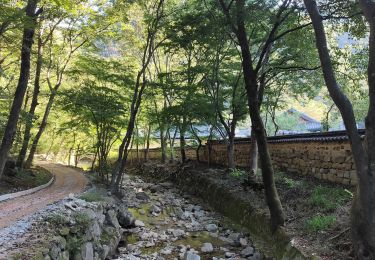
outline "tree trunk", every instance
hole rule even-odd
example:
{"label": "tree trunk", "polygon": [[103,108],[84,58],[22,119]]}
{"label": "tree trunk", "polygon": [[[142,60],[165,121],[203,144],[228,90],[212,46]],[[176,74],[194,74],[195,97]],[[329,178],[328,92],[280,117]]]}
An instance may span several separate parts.
{"label": "tree trunk", "polygon": [[258,146],[256,140],[256,139],[253,133],[251,135],[251,145],[250,162],[250,172],[254,174],[256,174],[258,167]]}
{"label": "tree trunk", "polygon": [[198,146],[196,150],[196,154],[197,162],[200,162],[200,151],[202,146],[202,142],[200,139],[199,142]]}
{"label": "tree trunk", "polygon": [[230,133],[228,137],[227,152],[228,168],[232,170],[236,168],[236,166],[234,156],[234,133]]}
{"label": "tree trunk", "polygon": [[242,64],[247,96],[250,116],[252,124],[252,129],[256,137],[258,148],[262,172],[263,182],[264,183],[266,200],[270,211],[271,221],[271,227],[272,231],[276,231],[277,228],[284,225],[285,218],[282,207],[275,184],[274,177],[274,172],[268,148],[266,133],[260,113],[258,94],[257,74],[253,67],[249,44],[244,22],[244,0],[236,0],[237,11],[237,26],[236,35],[240,46],[242,57]]}
{"label": "tree trunk", "polygon": [[20,74],[18,83],[8,119],[6,127],[4,132],[3,137],[0,148],[0,178],[3,172],[8,155],[15,135],[20,112],[27,87],[28,82],[30,74],[30,61],[31,51],[36,23],[36,8],[38,0],[28,0],[26,8],[26,17],[31,20],[25,23],[23,33],[21,56],[21,63]]}
{"label": "tree trunk", "polygon": [[181,161],[182,163],[186,162],[186,153],[185,148],[186,142],[185,138],[184,134],[185,136],[185,131],[181,129],[180,132],[180,145]]}
{"label": "tree trunk", "polygon": [[162,163],[166,163],[167,159],[167,142],[166,137],[164,133],[164,128],[160,128],[161,147]]}
{"label": "tree trunk", "polygon": [[27,169],[31,167],[36,150],[40,139],[47,125],[49,115],[57,92],[53,91],[50,95],[43,117],[42,121],[40,125],[37,133],[35,136],[32,144],[30,150],[28,157],[24,166]]}
{"label": "tree trunk", "polygon": [[31,136],[31,129],[33,125],[33,121],[35,116],[35,111],[38,104],[38,98],[40,90],[40,78],[43,61],[42,53],[43,49],[41,35],[41,30],[39,30],[38,39],[38,46],[37,55],[36,70],[35,75],[34,88],[32,100],[29,111],[27,117],[22,146],[18,156],[17,163],[18,167],[23,168]]}
{"label": "tree trunk", "polygon": [[148,161],[149,157],[150,140],[151,130],[151,125],[149,125],[147,133],[146,144],[146,146],[144,158],[146,162]]}
{"label": "tree trunk", "polygon": [[93,161],[92,160],[91,168],[91,172],[94,172],[95,165],[97,158],[98,154],[98,150],[96,150]]}
{"label": "tree trunk", "polygon": [[342,91],[340,86],[336,80],[328,48],[323,22],[315,0],[304,0],[304,2],[312,21],[316,39],[316,44],[318,51],[324,77],[327,88],[332,99],[341,113],[350,142],[354,160],[357,171],[358,180],[357,192],[353,202],[351,214],[351,226],[352,238],[356,259],[375,259],[375,227],[374,223],[375,215],[375,171],[374,167],[375,163],[375,152],[373,148],[375,145],[375,18],[375,3],[372,1],[360,0],[361,7],[366,18],[370,25],[369,48],[368,80],[369,84],[369,107],[368,114],[366,118],[366,135],[365,142],[367,149],[363,146],[360,136],[358,132],[351,102],[348,99]]}

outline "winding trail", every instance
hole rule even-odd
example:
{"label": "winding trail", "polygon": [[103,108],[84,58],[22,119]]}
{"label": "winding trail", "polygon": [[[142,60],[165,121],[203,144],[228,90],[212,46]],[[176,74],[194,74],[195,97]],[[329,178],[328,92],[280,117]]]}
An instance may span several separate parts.
{"label": "winding trail", "polygon": [[34,193],[13,199],[6,201],[0,203],[0,229],[7,227],[14,223],[18,220],[26,216],[31,215],[50,204],[54,203],[62,199],[72,193],[79,193],[86,187],[87,181],[86,177],[79,171],[59,164],[44,163],[39,165],[54,174],[55,180],[50,186]]}

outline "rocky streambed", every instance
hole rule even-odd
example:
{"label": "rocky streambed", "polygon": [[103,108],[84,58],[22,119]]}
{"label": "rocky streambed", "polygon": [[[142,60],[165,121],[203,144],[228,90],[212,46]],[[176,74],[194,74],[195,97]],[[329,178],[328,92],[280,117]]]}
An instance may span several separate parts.
{"label": "rocky streambed", "polygon": [[187,259],[191,260],[206,259],[268,259],[254,247],[252,240],[249,234],[238,232],[233,224],[224,217],[208,208],[199,200],[185,194],[171,183],[165,182],[157,184],[147,183],[137,176],[125,176],[123,184],[124,190],[123,203],[127,205],[135,220],[134,227],[124,230],[124,240],[118,248],[118,255],[113,259]]}

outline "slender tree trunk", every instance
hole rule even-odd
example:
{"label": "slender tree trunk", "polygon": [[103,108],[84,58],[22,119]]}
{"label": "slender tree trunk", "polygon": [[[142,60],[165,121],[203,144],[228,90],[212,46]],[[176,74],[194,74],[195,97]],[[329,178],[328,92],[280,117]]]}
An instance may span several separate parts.
{"label": "slender tree trunk", "polygon": [[75,161],[75,166],[77,169],[79,158],[80,146],[80,142],[77,147],[77,149],[75,153],[75,158],[74,163]]}
{"label": "slender tree trunk", "polygon": [[369,88],[369,107],[368,114],[366,118],[366,129],[365,148],[363,145],[357,127],[351,103],[341,89],[341,87],[336,80],[329,52],[326,36],[322,19],[315,0],[304,0],[304,2],[312,21],[316,39],[316,43],[326,85],[330,95],[340,112],[343,119],[350,142],[359,181],[358,180],[357,192],[353,202],[351,214],[351,226],[352,238],[356,259],[375,259],[375,227],[374,223],[375,217],[375,152],[373,148],[375,145],[375,5],[374,1],[362,0],[359,1],[364,14],[370,25],[369,48],[368,78]]}
{"label": "slender tree trunk", "polygon": [[26,17],[31,20],[25,23],[23,33],[21,56],[21,63],[20,74],[18,83],[11,108],[6,127],[4,132],[3,137],[0,148],[0,178],[3,172],[8,155],[15,135],[20,112],[27,87],[28,82],[30,74],[30,61],[31,51],[36,24],[36,7],[39,0],[28,0],[26,8]]}
{"label": "slender tree trunk", "polygon": [[146,142],[146,146],[144,158],[146,162],[148,161],[149,157],[150,140],[151,130],[151,125],[149,125],[147,133]]}
{"label": "slender tree trunk", "polygon": [[250,173],[254,174],[257,172],[258,166],[258,146],[256,140],[256,139],[253,133],[251,135],[251,145],[250,162]]}
{"label": "slender tree trunk", "polygon": [[252,124],[252,129],[256,137],[257,141],[260,160],[267,204],[270,210],[271,222],[271,228],[273,232],[280,226],[284,225],[285,218],[282,207],[275,184],[274,177],[274,172],[268,148],[266,133],[260,113],[258,94],[257,74],[253,67],[249,44],[244,21],[244,4],[245,6],[244,0],[236,0],[236,11],[237,15],[236,20],[237,25],[236,34],[240,46],[242,57],[242,64],[247,96],[250,116]]}
{"label": "slender tree trunk", "polygon": [[39,141],[41,137],[44,132],[47,125],[49,115],[53,105],[54,99],[56,95],[56,91],[53,91],[50,95],[43,117],[42,121],[39,127],[38,131],[33,140],[28,157],[24,166],[27,169],[31,167],[37,148]]}
{"label": "slender tree trunk", "polygon": [[94,172],[94,169],[98,154],[98,148],[95,153],[94,158],[91,165],[91,172]]}
{"label": "slender tree trunk", "polygon": [[27,117],[25,129],[23,138],[22,147],[19,153],[17,161],[17,165],[22,168],[23,168],[29,143],[31,136],[31,129],[33,125],[33,121],[35,116],[35,111],[38,104],[38,98],[40,90],[40,78],[43,61],[42,53],[43,49],[41,35],[41,30],[39,30],[38,39],[38,48],[37,55],[36,70],[35,75],[34,88],[32,100],[29,111]]}
{"label": "slender tree trunk", "polygon": [[181,128],[180,131],[180,145],[181,161],[182,163],[186,162],[186,152],[185,148],[186,144],[185,135],[185,130]]}
{"label": "slender tree trunk", "polygon": [[160,130],[161,146],[162,163],[166,163],[167,159],[167,142],[166,137],[164,131],[164,127],[162,128],[161,126]]}

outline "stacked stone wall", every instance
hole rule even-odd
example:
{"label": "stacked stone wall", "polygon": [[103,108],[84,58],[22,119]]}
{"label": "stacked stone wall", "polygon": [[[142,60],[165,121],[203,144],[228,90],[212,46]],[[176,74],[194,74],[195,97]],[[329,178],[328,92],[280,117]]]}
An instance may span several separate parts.
{"label": "stacked stone wall", "polygon": [[[357,179],[354,162],[349,143],[347,140],[335,141],[314,141],[307,141],[269,142],[268,145],[274,168],[279,171],[311,176],[332,182],[348,185],[357,185]],[[235,162],[237,167],[249,167],[250,163],[251,146],[251,142],[238,140],[235,144]],[[210,163],[225,166],[227,165],[227,147],[225,143],[219,142],[211,142],[211,150]],[[200,162],[208,162],[209,152],[209,146],[207,145],[201,148],[200,157]],[[161,159],[161,149],[153,149],[149,151],[149,159]],[[192,160],[196,160],[196,151],[191,148],[186,150],[187,157]],[[175,153],[175,159],[180,159],[180,151],[176,148]],[[135,151],[131,151],[131,159],[134,160]],[[143,157],[143,152],[139,152]]]}

